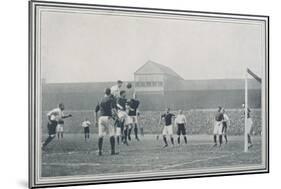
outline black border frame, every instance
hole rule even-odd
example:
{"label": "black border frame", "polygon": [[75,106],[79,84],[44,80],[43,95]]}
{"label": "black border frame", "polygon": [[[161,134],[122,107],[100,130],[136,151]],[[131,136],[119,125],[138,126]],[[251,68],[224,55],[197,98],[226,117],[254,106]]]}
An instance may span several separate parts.
{"label": "black border frame", "polygon": [[[29,80],[28,87],[29,87],[28,94],[29,109],[28,110],[28,123],[29,127],[28,134],[29,139],[28,143],[29,147],[29,156],[28,158],[29,170],[28,188],[35,188],[58,187],[85,185],[105,184],[149,181],[180,179],[194,178],[209,177],[241,175],[256,174],[264,174],[270,172],[270,128],[269,115],[270,107],[269,105],[270,101],[269,96],[270,88],[269,89],[270,68],[270,17],[265,15],[243,14],[218,12],[198,11],[186,10],[153,8],[141,7],[121,6],[97,4],[62,2],[33,0],[29,0],[28,13],[28,82]],[[267,34],[265,51],[266,57],[266,63],[267,63],[265,72],[266,84],[265,82],[266,96],[265,109],[266,113],[265,118],[266,119],[265,123],[267,128],[266,139],[267,146],[266,147],[266,168],[262,169],[239,171],[216,172],[206,173],[198,173],[190,175],[178,175],[160,176],[146,177],[115,179],[111,179],[99,181],[83,181],[65,182],[57,183],[39,184],[35,182],[36,175],[35,168],[35,162],[31,161],[35,158],[36,145],[33,139],[36,127],[32,128],[35,123],[35,119],[36,105],[34,100],[36,96],[36,63],[35,59],[36,55],[36,16],[36,6],[62,7],[67,8],[78,8],[72,6],[87,6],[85,7],[78,7],[82,9],[109,10],[144,13],[154,13],[170,15],[188,15],[188,13],[193,13],[206,14],[205,16],[199,15],[201,17],[209,17],[248,20],[257,20],[264,21],[266,25],[265,34]],[[232,17],[231,16],[256,17],[252,19]],[[121,10],[123,9],[134,9],[132,10]],[[163,12],[165,11],[168,11],[172,13]],[[33,16],[33,8],[35,12]],[[227,17],[223,17],[223,15],[227,15]],[[154,11],[161,11],[159,12],[152,12]],[[32,60],[34,57],[34,63]],[[33,165],[34,171],[32,168]]]}

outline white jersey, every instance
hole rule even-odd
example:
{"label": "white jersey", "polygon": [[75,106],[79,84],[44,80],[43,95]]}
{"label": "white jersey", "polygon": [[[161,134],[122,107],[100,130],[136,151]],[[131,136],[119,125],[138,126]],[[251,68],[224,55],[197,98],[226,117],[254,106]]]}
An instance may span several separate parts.
{"label": "white jersey", "polygon": [[229,122],[230,119],[229,119],[228,115],[224,113],[223,116],[223,122]]}
{"label": "white jersey", "polygon": [[186,116],[182,114],[180,114],[176,116],[175,121],[176,124],[186,124],[187,123]]}
{"label": "white jersey", "polygon": [[116,97],[120,97],[120,87],[119,89],[118,85],[115,85],[111,87],[111,94]]}
{"label": "white jersey", "polygon": [[54,109],[49,112],[48,112],[47,116],[51,117],[50,118],[50,120],[54,121],[58,121],[63,119],[64,114],[62,110],[60,108],[56,108]]}
{"label": "white jersey", "polygon": [[89,121],[83,121],[81,125],[81,126],[85,128],[85,127],[89,127],[91,124],[91,122]]}

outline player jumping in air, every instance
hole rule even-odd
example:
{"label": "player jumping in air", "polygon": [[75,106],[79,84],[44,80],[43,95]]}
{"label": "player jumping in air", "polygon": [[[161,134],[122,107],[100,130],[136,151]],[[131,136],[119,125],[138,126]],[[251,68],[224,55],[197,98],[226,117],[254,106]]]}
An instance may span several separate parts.
{"label": "player jumping in air", "polygon": [[182,134],[184,138],[185,144],[187,144],[186,129],[187,122],[186,117],[185,115],[184,115],[182,110],[179,110],[179,112],[175,119],[175,122],[177,126],[178,144],[180,144],[180,135]]}
{"label": "player jumping in air", "polygon": [[[96,116],[96,125],[98,122],[98,137],[99,135],[98,142],[98,153],[101,157],[102,153],[103,139],[106,135],[108,130],[110,138],[111,151],[111,155],[114,155],[119,154],[115,152],[115,134],[114,121],[112,116],[113,114],[114,100],[111,94],[111,92],[110,88],[106,88],[105,91],[105,95],[101,100],[99,104],[97,105],[95,110]],[[99,111],[99,115],[98,117],[98,113]]]}
{"label": "player jumping in air", "polygon": [[84,129],[85,142],[86,140],[90,138],[90,129],[91,123],[87,117],[81,124],[81,125]]}
{"label": "player jumping in air", "polygon": [[119,98],[120,97],[120,93],[123,83],[121,80],[118,80],[116,85],[112,86],[111,89],[111,93],[115,98]]}
{"label": "player jumping in air", "polygon": [[222,108],[223,117],[222,126],[222,133],[224,136],[226,145],[228,143],[227,132],[227,128],[229,124],[230,126],[230,120],[227,114],[226,113],[224,108]]}
{"label": "player jumping in air", "polygon": [[136,94],[134,92],[133,98],[128,101],[128,115],[131,117],[132,121],[132,126],[129,130],[128,135],[129,140],[130,140],[130,136],[132,128],[134,128],[135,139],[139,141],[138,134],[138,121],[137,117],[138,109],[140,103],[138,99],[137,98]]}
{"label": "player jumping in air", "polygon": [[223,119],[222,106],[221,108],[219,105],[218,110],[215,115],[214,126],[214,130],[213,135],[214,133],[213,137],[214,135],[214,147],[217,146],[217,136],[219,136],[219,144],[221,147],[222,141],[222,123]]}
{"label": "player jumping in air", "polygon": [[[248,141],[248,148],[251,148],[253,146],[251,138],[251,133],[253,122],[250,114],[251,112],[251,111],[248,107],[247,109],[247,118],[245,118],[247,122],[246,126],[245,130],[246,128],[245,132],[247,133]],[[245,108],[245,106],[246,105],[242,104],[242,108]],[[244,114],[245,116],[245,111]]]}
{"label": "player jumping in air", "polygon": [[121,90],[120,92],[120,96],[117,100],[117,113],[120,124],[121,132],[123,137],[122,138],[123,143],[127,145],[128,145],[128,141],[127,140],[128,136],[128,132],[129,128],[132,123],[132,121],[130,117],[128,115],[126,111],[127,109],[127,105],[126,92],[125,90]]}
{"label": "player jumping in air", "polygon": [[42,149],[44,150],[47,145],[55,138],[56,134],[57,127],[58,123],[64,121],[62,120],[69,117],[73,117],[72,116],[71,114],[67,115],[64,115],[64,108],[65,110],[64,104],[61,103],[57,106],[59,107],[52,110],[47,114],[48,122],[47,126],[48,130],[48,135],[49,135],[47,139],[46,139],[42,145]]}
{"label": "player jumping in air", "polygon": [[[120,137],[124,138],[124,132],[123,134],[124,125],[123,120],[119,119],[119,117],[118,116],[114,116],[114,124],[116,128],[116,134],[117,144],[121,143],[120,142]],[[116,85],[112,86],[111,89],[111,94],[114,99],[116,101],[115,105],[117,103],[117,99],[120,98],[120,92],[123,85],[123,82],[120,80],[118,80]]]}
{"label": "player jumping in air", "polygon": [[170,136],[171,141],[172,145],[174,145],[173,132],[173,119],[175,116],[174,114],[170,113],[170,109],[168,108],[167,108],[165,113],[161,115],[161,119],[164,119],[165,122],[164,127],[162,132],[163,138],[165,145],[164,144],[163,148],[168,147],[167,136]]}

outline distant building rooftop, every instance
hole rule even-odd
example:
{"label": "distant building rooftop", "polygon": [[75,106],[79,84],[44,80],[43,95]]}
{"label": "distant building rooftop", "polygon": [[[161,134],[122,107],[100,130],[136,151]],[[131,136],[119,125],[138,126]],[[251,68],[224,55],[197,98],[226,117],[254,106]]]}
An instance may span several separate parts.
{"label": "distant building rooftop", "polygon": [[183,79],[183,78],[170,68],[166,66],[160,64],[149,60],[134,73],[137,74],[166,74],[175,77],[179,79]]}

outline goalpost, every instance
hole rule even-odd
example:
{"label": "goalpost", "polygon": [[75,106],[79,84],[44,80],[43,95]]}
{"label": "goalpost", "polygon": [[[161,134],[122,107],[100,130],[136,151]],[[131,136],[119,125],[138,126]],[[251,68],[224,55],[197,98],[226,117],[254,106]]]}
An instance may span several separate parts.
{"label": "goalpost", "polygon": [[249,96],[248,90],[249,86],[249,75],[251,79],[260,84],[261,84],[262,81],[261,78],[248,68],[246,69],[245,80],[245,95],[244,118],[245,116],[244,123],[244,152],[248,152],[248,135],[246,131],[247,131],[247,123],[248,125],[247,117],[249,105],[248,95]]}

